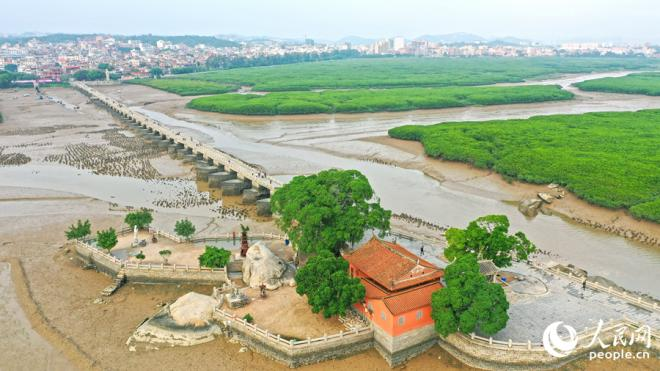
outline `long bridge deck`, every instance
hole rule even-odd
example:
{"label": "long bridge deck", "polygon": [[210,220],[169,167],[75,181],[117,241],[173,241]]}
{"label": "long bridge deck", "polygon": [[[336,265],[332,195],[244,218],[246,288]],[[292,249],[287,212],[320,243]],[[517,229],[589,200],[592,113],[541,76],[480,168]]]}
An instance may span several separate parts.
{"label": "long bridge deck", "polygon": [[156,134],[160,135],[163,140],[168,140],[174,144],[178,144],[189,150],[193,153],[224,167],[226,172],[235,172],[238,178],[249,180],[254,188],[266,189],[272,194],[276,189],[282,186],[281,182],[267,175],[262,171],[244,162],[237,158],[218,149],[202,143],[196,140],[191,137],[187,137],[178,133],[156,120],[133,110],[127,106],[81,82],[74,82],[73,85],[88,95],[97,99],[104,104],[110,109],[133,121],[146,129],[150,129]]}

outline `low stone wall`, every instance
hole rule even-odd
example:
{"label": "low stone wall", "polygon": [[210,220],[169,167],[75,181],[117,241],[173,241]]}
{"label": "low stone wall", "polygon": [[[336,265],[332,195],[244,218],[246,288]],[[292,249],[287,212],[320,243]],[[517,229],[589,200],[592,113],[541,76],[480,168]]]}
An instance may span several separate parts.
{"label": "low stone wall", "polygon": [[436,344],[438,340],[438,336],[435,331],[434,326],[430,325],[419,329],[407,332],[399,336],[393,337],[388,334],[377,326],[374,326],[374,344],[376,349],[392,368],[404,363],[408,360],[424,352]]}
{"label": "low stone wall", "polygon": [[[440,346],[453,356],[462,362],[472,367],[489,370],[536,370],[555,369],[573,361],[587,357],[591,351],[604,351],[597,340],[593,345],[588,345],[596,329],[588,329],[577,335],[578,339],[578,347],[568,356],[560,358],[554,357],[547,353],[541,344],[535,343],[519,343],[495,341],[491,339],[485,339],[474,335],[452,334],[444,338],[440,337],[438,342]],[[614,329],[622,325],[634,329],[638,324],[623,320],[621,321],[614,321],[604,325],[598,337],[606,344],[611,344],[614,336]],[[652,350],[658,351],[658,343],[657,338],[652,341]]]}
{"label": "low stone wall", "polygon": [[373,347],[373,331],[368,328],[359,329],[354,332],[347,332],[314,339],[300,340],[285,340],[278,335],[259,328],[220,310],[216,310],[216,319],[224,325],[227,335],[236,339],[253,350],[270,358],[280,362],[292,368],[350,356],[364,351]]}
{"label": "low stone wall", "polygon": [[220,285],[229,281],[226,270],[224,269],[193,268],[185,266],[168,265],[134,264],[125,264],[124,269],[127,281],[137,283],[168,283],[177,284],[181,283],[211,285]]}
{"label": "low stone wall", "polygon": [[115,277],[123,268],[127,282],[144,283],[160,283],[220,285],[229,281],[226,268],[206,268],[171,265],[137,264],[129,263],[125,263],[118,259],[81,241],[76,241],[73,246],[79,258],[89,264],[94,264],[97,270],[113,277]]}

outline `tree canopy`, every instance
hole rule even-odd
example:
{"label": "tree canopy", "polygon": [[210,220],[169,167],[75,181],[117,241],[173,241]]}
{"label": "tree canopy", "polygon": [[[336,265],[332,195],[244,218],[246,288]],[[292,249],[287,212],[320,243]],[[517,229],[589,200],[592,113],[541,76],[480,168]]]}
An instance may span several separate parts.
{"label": "tree canopy", "polygon": [[97,245],[100,247],[109,251],[118,243],[116,232],[114,228],[110,228],[107,230],[97,231]]}
{"label": "tree canopy", "polygon": [[150,75],[154,78],[160,78],[163,74],[163,70],[159,67],[152,67],[150,70]]}
{"label": "tree canopy", "polygon": [[67,239],[69,240],[76,239],[80,239],[85,237],[91,234],[91,224],[88,219],[84,221],[78,220],[76,225],[71,225],[65,233]]}
{"label": "tree canopy", "polygon": [[11,73],[15,73],[18,72],[18,66],[15,64],[6,64],[4,68],[4,70]]}
{"label": "tree canopy", "polygon": [[488,282],[484,276],[480,274],[477,261],[474,255],[468,254],[460,257],[454,262],[446,267],[445,276],[446,287],[436,291],[432,295],[432,317],[435,322],[435,330],[443,336],[459,331],[463,333],[470,333],[478,330],[488,335],[494,334],[504,328],[509,318],[507,311],[509,307],[504,291],[500,285]]}
{"label": "tree canopy", "polygon": [[76,80],[85,80],[89,81],[100,80],[104,80],[106,76],[104,71],[98,70],[79,70],[74,73],[73,76]]}
{"label": "tree canopy", "polygon": [[327,318],[333,315],[344,315],[350,306],[363,300],[365,295],[365,289],[358,278],[351,278],[348,273],[349,263],[341,257],[336,257],[330,252],[325,250],[309,259],[306,265],[299,269],[295,277],[297,285],[296,292],[300,295],[307,295],[308,302],[315,314],[323,310],[323,316]]}
{"label": "tree canopy", "polygon": [[110,70],[110,71],[114,69],[114,67],[108,63],[100,63],[97,68],[100,70]]}
{"label": "tree canopy", "polygon": [[153,219],[152,215],[150,211],[145,209],[140,210],[128,213],[123,221],[131,228],[136,226],[140,229],[144,229],[149,226]]}
{"label": "tree canopy", "polygon": [[389,230],[391,212],[383,209],[378,201],[370,202],[374,197],[374,193],[366,177],[356,170],[340,170],[332,169],[308,176],[297,176],[273,194],[271,201],[273,211],[280,214],[278,224],[288,235],[294,246],[304,252],[332,251],[337,256],[340,250],[348,242],[354,243],[362,238],[366,229],[375,228],[381,231]]}
{"label": "tree canopy", "polygon": [[189,238],[195,233],[196,229],[194,225],[190,220],[186,219],[178,220],[175,224],[175,233],[180,236],[185,238]]}
{"label": "tree canopy", "polygon": [[206,246],[203,254],[198,257],[200,266],[212,268],[219,268],[224,267],[230,262],[231,252],[225,249],[212,246]]}
{"label": "tree canopy", "polygon": [[444,254],[450,261],[465,255],[474,255],[478,260],[485,259],[492,260],[497,267],[506,267],[511,265],[513,256],[520,260],[526,260],[536,249],[535,245],[527,239],[524,233],[518,232],[513,235],[508,234],[510,224],[508,218],[503,215],[487,215],[470,222],[466,229],[451,228],[447,230],[445,234],[448,244]]}

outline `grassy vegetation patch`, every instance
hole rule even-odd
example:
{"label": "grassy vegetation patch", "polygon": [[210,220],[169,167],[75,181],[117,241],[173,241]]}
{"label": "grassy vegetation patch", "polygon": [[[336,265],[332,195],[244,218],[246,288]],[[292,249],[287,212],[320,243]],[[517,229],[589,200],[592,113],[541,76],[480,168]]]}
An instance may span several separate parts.
{"label": "grassy vegetation patch", "polygon": [[648,58],[563,57],[513,58],[368,58],[293,64],[275,66],[233,69],[181,75],[182,79],[196,79],[224,84],[244,86],[248,85],[259,91],[294,91],[320,89],[420,87],[483,85],[505,82],[520,82],[526,79],[535,78],[564,73],[587,73],[595,71],[601,71],[660,67],[660,61]]}
{"label": "grassy vegetation patch", "polygon": [[277,92],[264,95],[248,94],[228,94],[197,98],[188,103],[188,107],[200,110],[245,115],[309,114],[318,113],[349,113],[391,111],[404,111],[408,110],[459,107],[473,105],[485,105],[538,102],[545,101],[571,99],[573,95],[557,86],[547,85],[529,86],[499,87],[456,87],[434,88],[401,88],[378,90],[359,89],[355,90],[333,90],[317,92]]}
{"label": "grassy vegetation patch", "polygon": [[422,141],[427,155],[470,163],[483,168],[490,168],[506,176],[533,183],[559,183],[589,202],[611,208],[627,208],[636,217],[660,222],[660,152],[657,147],[660,142],[660,110],[646,110],[635,112],[614,112],[543,116],[526,119],[460,123],[446,123],[429,126],[403,126],[389,130],[389,135],[395,138]]}
{"label": "grassy vegetation patch", "polygon": [[590,80],[577,83],[574,85],[583,91],[593,91],[614,93],[635,94],[640,94],[654,96],[660,96],[660,73],[638,73],[620,77],[613,77]]}
{"label": "grassy vegetation patch", "polygon": [[126,83],[145,85],[151,87],[184,96],[220,94],[236,90],[236,86],[206,81],[179,79],[169,79],[137,79],[126,81]]}

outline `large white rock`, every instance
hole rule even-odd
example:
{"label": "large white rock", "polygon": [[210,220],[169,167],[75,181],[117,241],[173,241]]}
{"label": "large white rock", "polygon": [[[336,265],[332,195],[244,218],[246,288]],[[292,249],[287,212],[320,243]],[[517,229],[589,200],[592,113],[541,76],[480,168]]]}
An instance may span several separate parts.
{"label": "large white rock", "polygon": [[284,261],[273,253],[264,243],[260,241],[251,246],[248,250],[242,267],[243,275],[243,281],[252,288],[259,288],[261,284],[264,284],[268,290],[273,290],[278,288],[284,284],[294,286],[295,282],[294,278],[295,272],[295,268]]}
{"label": "large white rock", "polygon": [[185,326],[192,326],[199,327],[208,325],[213,316],[214,309],[219,304],[218,300],[212,297],[194,292],[189,292],[181,297],[171,304],[169,308],[171,317],[178,325]]}

